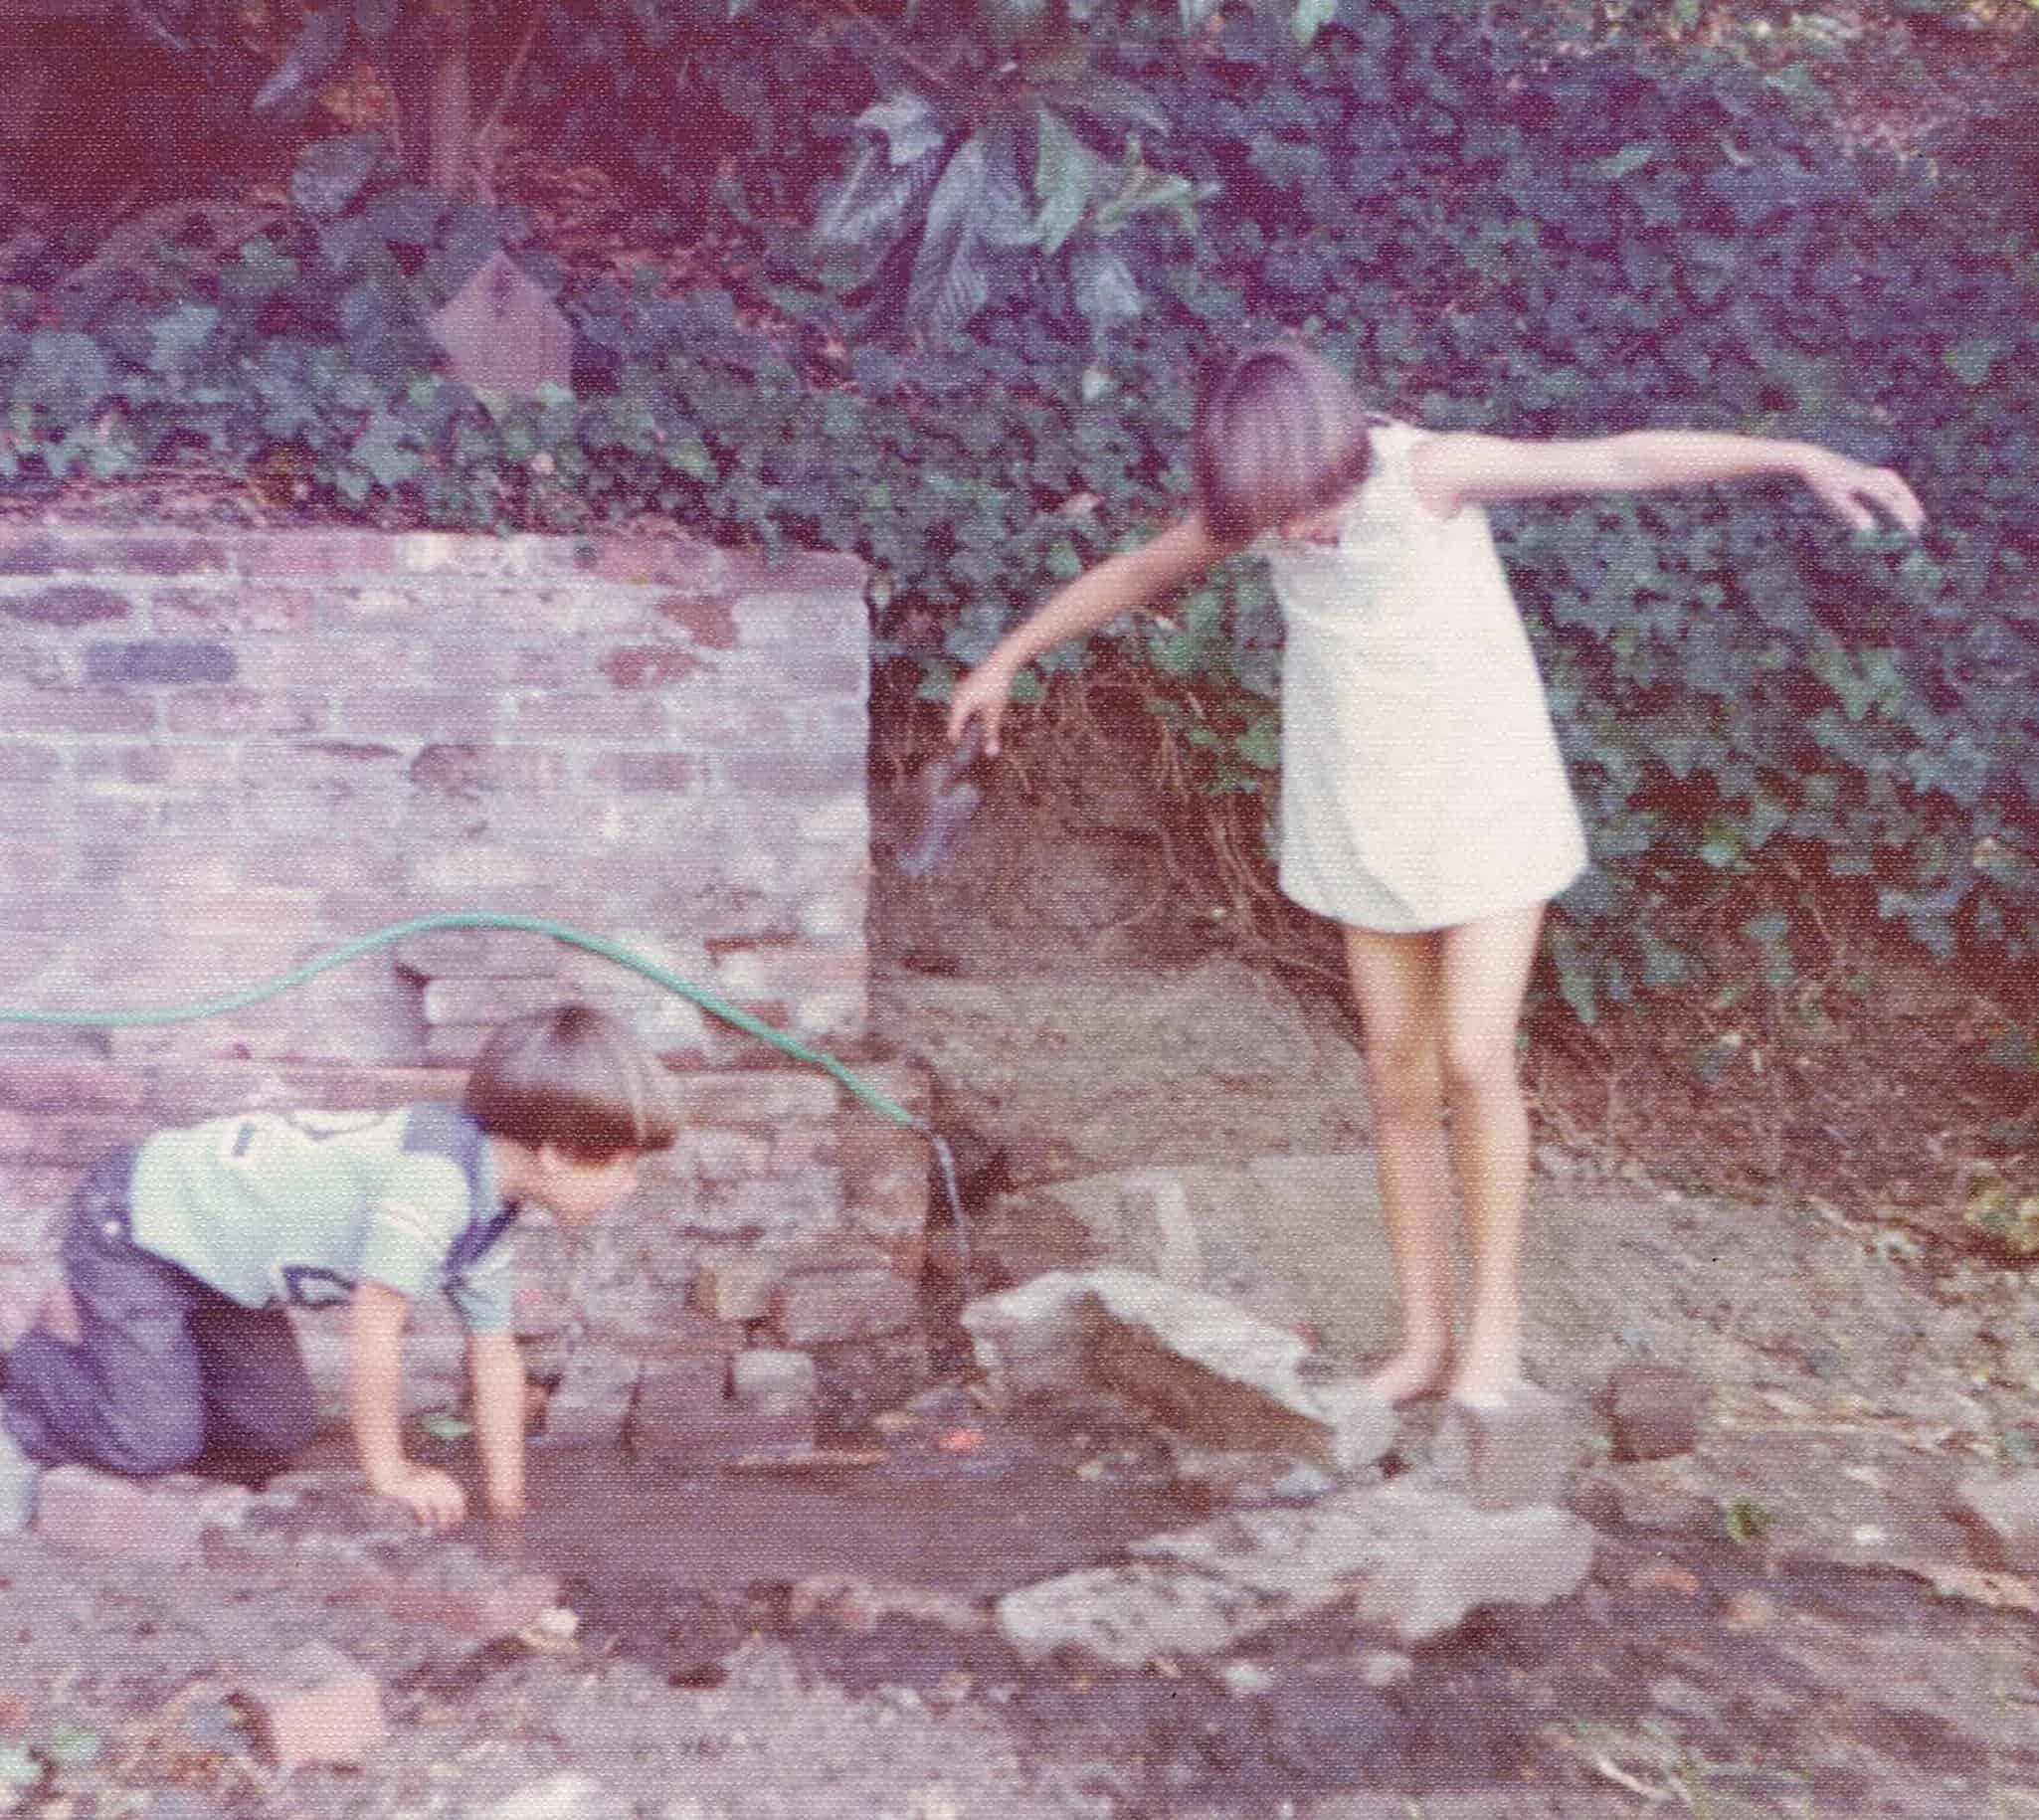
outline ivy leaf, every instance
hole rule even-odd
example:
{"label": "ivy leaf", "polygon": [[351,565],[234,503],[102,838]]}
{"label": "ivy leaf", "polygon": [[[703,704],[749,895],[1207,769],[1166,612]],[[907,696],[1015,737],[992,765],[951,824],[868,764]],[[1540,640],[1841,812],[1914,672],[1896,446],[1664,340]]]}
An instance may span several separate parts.
{"label": "ivy leaf", "polygon": [[1141,289],[1126,261],[1115,253],[1096,249],[1078,258],[1072,276],[1077,308],[1089,325],[1094,340],[1103,341],[1113,328],[1140,315],[1144,305]]}
{"label": "ivy leaf", "polygon": [[218,309],[208,305],[186,303],[148,323],[153,345],[149,358],[150,369],[163,375],[181,371],[197,351],[212,335],[220,320]]}
{"label": "ivy leaf", "polygon": [[982,135],[972,135],[952,156],[934,187],[908,286],[909,316],[943,331],[958,328],[980,309],[989,296],[989,277],[979,244],[989,185],[989,155]]}
{"label": "ivy leaf", "polygon": [[900,165],[889,157],[884,146],[875,140],[867,143],[817,214],[813,234],[822,244],[866,245],[888,239],[913,215],[941,176],[940,140],[911,164]]}
{"label": "ivy leaf", "polygon": [[1632,174],[1649,163],[1655,155],[1656,148],[1652,142],[1640,141],[1625,145],[1614,153],[1595,162],[1592,168],[1597,175],[1611,181],[1618,181]]}
{"label": "ivy leaf", "polygon": [[1051,256],[1058,252],[1081,220],[1091,194],[1095,160],[1058,113],[1039,107],[1034,184],[1041,205],[1033,223],[1034,236],[1044,255]]}
{"label": "ivy leaf", "polygon": [[17,378],[13,394],[17,402],[43,406],[73,422],[88,412],[112,389],[107,363],[97,344],[88,335],[72,331],[38,330],[30,339],[28,355]]}
{"label": "ivy leaf", "polygon": [[1997,363],[2007,350],[2007,344],[1999,338],[1972,336],[1948,345],[1942,354],[1946,366],[1968,387],[1979,388],[1988,384]]}
{"label": "ivy leaf", "polygon": [[347,51],[353,31],[353,10],[335,5],[309,14],[280,66],[257,93],[251,105],[257,113],[272,111],[287,102],[313,94],[339,67]]}
{"label": "ivy leaf", "polygon": [[941,148],[945,137],[936,111],[923,97],[910,91],[903,91],[865,108],[855,121],[857,127],[882,134],[886,142],[889,161],[895,167],[911,165]]}
{"label": "ivy leaf", "polygon": [[1320,30],[1338,16],[1338,0],[1297,0],[1290,22],[1291,33],[1299,47],[1306,48],[1313,42]]}
{"label": "ivy leaf", "polygon": [[423,462],[411,429],[391,413],[378,410],[372,414],[369,423],[351,450],[352,457],[383,489],[392,490],[422,472]]}
{"label": "ivy leaf", "polygon": [[337,217],[361,193],[384,156],[385,142],[379,134],[358,134],[319,141],[305,148],[289,181],[292,200],[307,213],[323,221]]}

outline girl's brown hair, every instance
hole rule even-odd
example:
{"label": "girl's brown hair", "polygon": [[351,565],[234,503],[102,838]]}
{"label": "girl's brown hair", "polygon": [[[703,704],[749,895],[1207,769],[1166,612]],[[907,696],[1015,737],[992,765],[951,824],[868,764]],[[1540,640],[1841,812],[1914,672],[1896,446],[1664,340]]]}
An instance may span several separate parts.
{"label": "girl's brown hair", "polygon": [[1200,399],[1193,438],[1193,473],[1203,519],[1210,534],[1224,543],[1244,543],[1264,531],[1334,503],[1365,479],[1370,461],[1369,428],[1383,420],[1368,410],[1348,380],[1325,359],[1295,341],[1278,341],[1250,348],[1229,359],[1207,382]]}
{"label": "girl's brown hair", "polygon": [[512,1018],[492,1031],[468,1078],[463,1104],[483,1131],[534,1148],[550,1143],[578,1161],[601,1164],[623,1153],[663,1150],[672,1143],[679,1127],[668,1073],[635,1033],[617,1019],[584,1004],[570,1003]]}

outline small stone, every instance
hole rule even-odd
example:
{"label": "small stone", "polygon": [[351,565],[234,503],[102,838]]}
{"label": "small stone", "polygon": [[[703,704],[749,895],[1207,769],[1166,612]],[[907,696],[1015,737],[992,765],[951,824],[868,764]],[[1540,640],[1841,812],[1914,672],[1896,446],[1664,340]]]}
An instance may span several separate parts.
{"label": "small stone", "polygon": [[1240,1660],[1226,1663],[1220,1671],[1220,1677],[1228,1694],[1235,1698],[1248,1698],[1267,1693],[1276,1685],[1277,1678],[1272,1671],[1256,1663]]}
{"label": "small stone", "polygon": [[560,1383],[545,1405],[543,1431],[549,1439],[572,1441],[612,1441],[621,1434],[639,1385],[641,1362],[604,1346],[589,1345],[578,1348],[570,1358]]}
{"label": "small stone", "polygon": [[636,1809],[609,1790],[596,1778],[579,1772],[565,1771],[527,1785],[482,1811],[480,1820],[626,1820]]}
{"label": "small stone", "polygon": [[771,1301],[774,1332],[788,1347],[797,1348],[873,1338],[903,1332],[918,1325],[922,1314],[915,1286],[885,1269],[862,1268],[799,1275],[780,1284]]}
{"label": "small stone", "polygon": [[275,1681],[242,1690],[240,1699],[252,1714],[262,1749],[278,1766],[287,1770],[308,1763],[359,1764],[387,1734],[379,1685],[373,1676],[326,1643],[314,1642],[300,1646],[285,1658]]}
{"label": "small stone", "polygon": [[1374,1650],[1363,1654],[1360,1664],[1362,1679],[1369,1688],[1378,1692],[1405,1684],[1413,1678],[1414,1664],[1409,1657],[1397,1651]]}
{"label": "small stone", "polygon": [[4,1424],[0,1424],[0,1535],[16,1534],[28,1529],[34,1520],[38,1488],[43,1469],[21,1446]]}
{"label": "small stone", "polygon": [[1617,1460],[1638,1461],[1664,1458],[1689,1451],[1695,1446],[1708,1402],[1708,1388],[1696,1374],[1677,1366],[1631,1363],[1618,1368],[1609,1378],[1604,1398],[1612,1432],[1613,1455]]}
{"label": "small stone", "polygon": [[1512,1388],[1503,1400],[1491,1406],[1453,1401],[1440,1430],[1440,1450],[1448,1455],[1463,1446],[1465,1495],[1478,1510],[1497,1511],[1557,1503],[1577,1451],[1582,1425],[1575,1405],[1533,1384],[1521,1383]]}
{"label": "small stone", "polygon": [[2039,1572],[2039,1469],[2029,1469],[2003,1478],[1991,1479],[1978,1476],[1961,1481],[1949,1512],[1966,1526],[1973,1548],[1982,1566],[2015,1572]]}
{"label": "small stone", "polygon": [[1732,1595],[1723,1606],[1723,1620],[1729,1629],[1745,1634],[1766,1630],[1774,1624],[1778,1612],[1772,1600],[1759,1592],[1746,1590]]}
{"label": "small stone", "polygon": [[1271,1503],[1293,1505],[1312,1504],[1337,1490],[1337,1483],[1326,1473],[1307,1463],[1297,1463],[1268,1486],[1266,1492]]}
{"label": "small stone", "polygon": [[730,1364],[730,1396],[737,1405],[750,1409],[807,1405],[815,1399],[818,1377],[815,1360],[805,1353],[779,1349],[754,1349],[736,1354]]}
{"label": "small stone", "polygon": [[1121,1182],[1118,1199],[1120,1241],[1133,1265],[1179,1287],[1198,1289],[1205,1281],[1205,1262],[1198,1231],[1181,1179],[1166,1170],[1140,1170],[1127,1175]]}
{"label": "small stone", "polygon": [[772,1299],[787,1271],[783,1260],[769,1253],[750,1252],[713,1255],[702,1260],[693,1288],[694,1306],[716,1320],[741,1322],[765,1318],[771,1311]]}

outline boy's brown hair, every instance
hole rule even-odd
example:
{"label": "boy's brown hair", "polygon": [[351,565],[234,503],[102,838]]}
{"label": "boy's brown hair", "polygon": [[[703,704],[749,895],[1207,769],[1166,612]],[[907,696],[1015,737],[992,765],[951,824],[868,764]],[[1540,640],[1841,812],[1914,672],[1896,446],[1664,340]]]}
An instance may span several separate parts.
{"label": "boy's brown hair", "polygon": [[492,1031],[469,1075],[462,1104],[483,1131],[535,1149],[549,1142],[577,1161],[601,1164],[625,1152],[642,1153],[666,1149],[677,1135],[678,1121],[669,1074],[633,1031],[617,1019],[582,1003],[569,1003],[511,1018]]}
{"label": "boy's brown hair", "polygon": [[1203,387],[1193,435],[1193,473],[1202,515],[1208,532],[1221,542],[1243,544],[1262,532],[1332,504],[1358,486],[1368,472],[1371,457],[1370,429],[1384,420],[1368,410],[1345,375],[1300,342],[1284,340],[1249,348],[1224,363]]}

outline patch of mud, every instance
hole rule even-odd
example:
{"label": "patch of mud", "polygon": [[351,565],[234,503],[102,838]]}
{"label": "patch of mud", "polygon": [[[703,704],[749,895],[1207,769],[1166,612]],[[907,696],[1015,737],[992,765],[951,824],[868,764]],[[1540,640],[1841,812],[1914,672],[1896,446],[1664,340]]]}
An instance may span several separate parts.
{"label": "patch of mud", "polygon": [[[977,1703],[1015,1729],[1028,1757],[1113,1764],[1123,1814],[1275,1813],[1297,1800],[1349,1791],[1393,1789],[1414,1797],[1486,1788],[1622,1788],[1696,1813],[1925,1815],[1985,1812],[1998,1792],[2039,1787],[2031,1618],[1936,1598],[1920,1582],[1895,1573],[1772,1560],[1724,1541],[1623,1529],[1603,1535],[1595,1577],[1581,1596],[1537,1613],[1497,1608],[1451,1637],[1404,1654],[1339,1614],[1284,1628],[1214,1661],[1163,1661],[1132,1675],[1072,1657],[1029,1668],[991,1632],[891,1617],[853,1626],[797,1611],[785,1585],[762,1581],[717,1595],[664,1577],[574,1589],[594,1646],[643,1664],[676,1687],[714,1685],[722,1656],[758,1633],[772,1637],[814,1680],[908,1711]],[[1881,1660],[1889,1673],[1855,1684],[1834,1674],[1837,1652],[1859,1668]],[[1020,1573],[987,1561],[985,1579],[1018,1584]]]}

